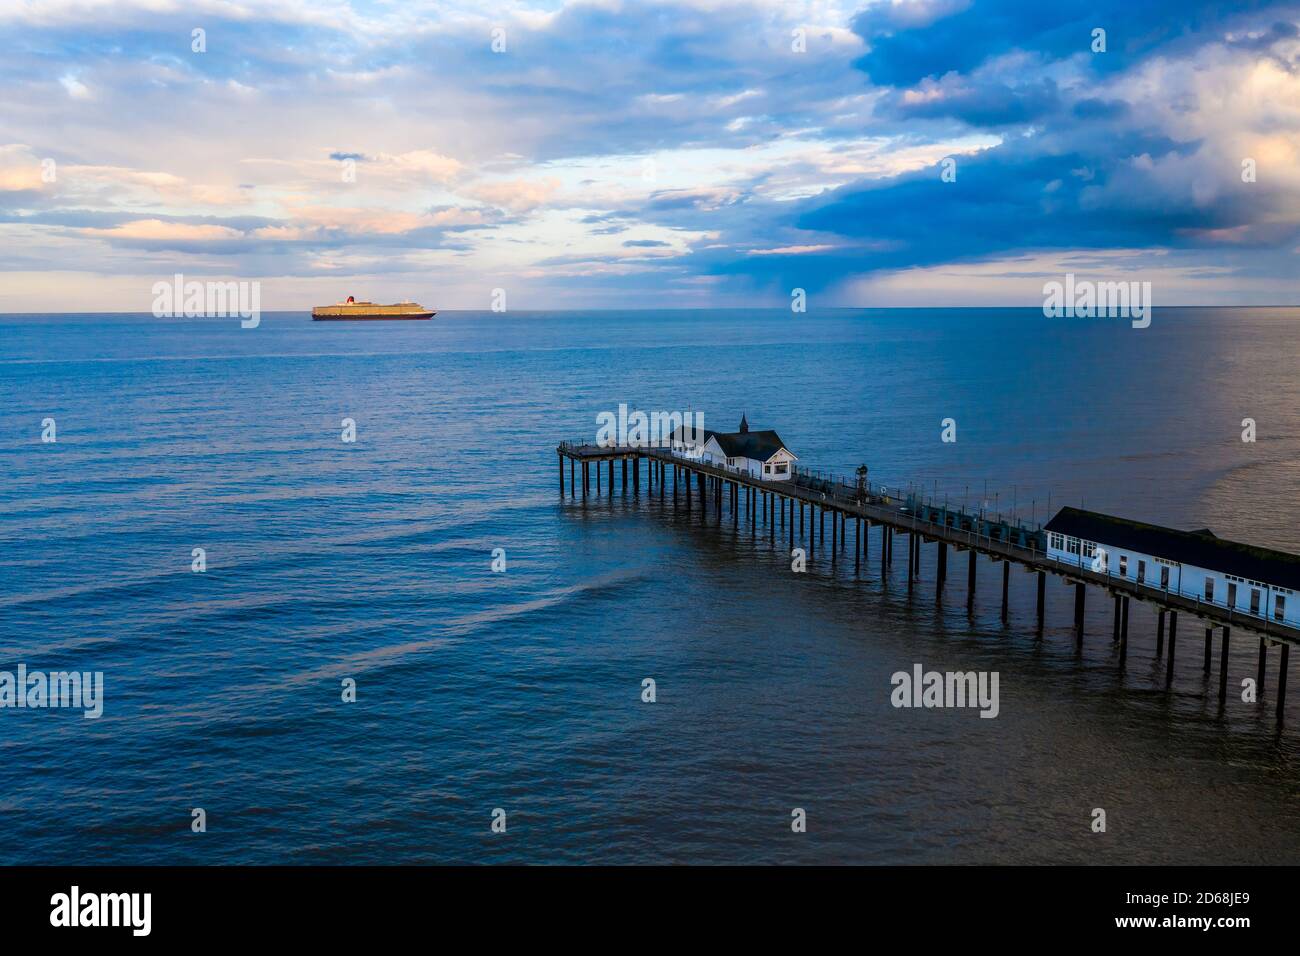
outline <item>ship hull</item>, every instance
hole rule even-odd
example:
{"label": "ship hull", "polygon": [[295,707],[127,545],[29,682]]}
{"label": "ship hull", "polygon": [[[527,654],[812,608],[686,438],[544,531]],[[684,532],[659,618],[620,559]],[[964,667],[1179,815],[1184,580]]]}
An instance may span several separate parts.
{"label": "ship hull", "polygon": [[411,320],[427,320],[432,318],[437,312],[428,311],[424,312],[393,314],[360,313],[356,314],[325,314],[321,315],[314,312],[312,316],[313,321],[388,321]]}

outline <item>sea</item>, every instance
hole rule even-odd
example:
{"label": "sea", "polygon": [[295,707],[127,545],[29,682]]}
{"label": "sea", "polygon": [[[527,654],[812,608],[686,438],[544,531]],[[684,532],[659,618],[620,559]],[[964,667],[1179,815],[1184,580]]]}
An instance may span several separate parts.
{"label": "sea", "polygon": [[[1134,602],[1126,668],[1120,670],[1106,596],[1090,590],[1082,649],[1072,637],[1072,588],[1049,577],[1045,634],[1034,633],[1034,576],[1012,571],[1008,622],[1000,619],[1001,568],[983,559],[968,610],[965,555],[952,555],[944,593],[936,595],[933,545],[909,596],[902,558],[882,577],[878,529],[870,532],[866,565],[818,553],[797,574],[786,541],[726,521],[718,526],[646,485],[560,492],[559,441],[594,441],[601,414],[629,410],[700,413],[711,430],[775,429],[803,468],[848,478],[865,463],[872,481],[1036,523],[1068,504],[1300,553],[1300,308],[1162,309],[1145,330],[1117,318],[1046,319],[1038,309],[443,312],[430,322],[312,323],[307,313],[268,313],[254,329],[235,319],[171,319],[129,314],[0,315],[0,671],[103,673],[102,716],[71,708],[0,708],[0,864],[772,864],[1300,863],[1300,692],[1294,663],[1284,723],[1275,719],[1277,649],[1257,700],[1244,700],[1258,660],[1255,637],[1233,631],[1226,705],[1218,702],[1218,639],[1210,674],[1203,671],[1203,629],[1184,616],[1171,689],[1155,647],[1155,608]],[[892,675],[914,669],[998,674],[999,710],[893,707]]]}

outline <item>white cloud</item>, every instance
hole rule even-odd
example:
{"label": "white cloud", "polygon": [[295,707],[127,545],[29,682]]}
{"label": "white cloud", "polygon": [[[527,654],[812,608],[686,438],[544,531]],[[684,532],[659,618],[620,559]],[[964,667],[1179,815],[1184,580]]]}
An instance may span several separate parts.
{"label": "white cloud", "polygon": [[90,90],[86,85],[81,82],[72,74],[66,74],[61,77],[59,81],[71,98],[75,100],[87,100],[91,98]]}
{"label": "white cloud", "polygon": [[835,246],[827,244],[813,244],[811,245],[802,245],[788,246],[766,249],[750,249],[747,254],[752,256],[773,255],[804,255],[834,250]]}

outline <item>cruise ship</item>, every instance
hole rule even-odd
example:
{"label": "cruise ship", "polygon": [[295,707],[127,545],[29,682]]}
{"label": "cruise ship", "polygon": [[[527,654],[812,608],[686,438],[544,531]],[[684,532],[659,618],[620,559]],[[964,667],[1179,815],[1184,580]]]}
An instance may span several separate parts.
{"label": "cruise ship", "polygon": [[437,313],[412,302],[384,305],[366,301],[357,302],[353,296],[349,296],[345,301],[334,305],[314,307],[312,311],[312,317],[314,321],[388,320],[428,320]]}

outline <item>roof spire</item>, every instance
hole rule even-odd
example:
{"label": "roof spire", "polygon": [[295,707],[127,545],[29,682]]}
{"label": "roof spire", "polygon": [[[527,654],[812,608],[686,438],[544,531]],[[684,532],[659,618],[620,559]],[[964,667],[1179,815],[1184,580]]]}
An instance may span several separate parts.
{"label": "roof spire", "polygon": [[740,422],[739,429],[739,433],[747,433],[749,430],[749,426],[746,418],[743,412],[742,414],[742,418]]}

